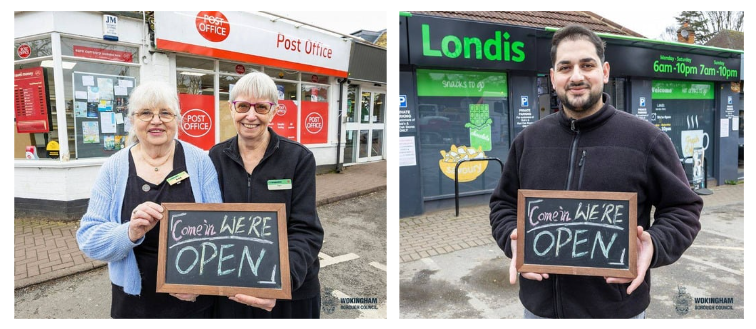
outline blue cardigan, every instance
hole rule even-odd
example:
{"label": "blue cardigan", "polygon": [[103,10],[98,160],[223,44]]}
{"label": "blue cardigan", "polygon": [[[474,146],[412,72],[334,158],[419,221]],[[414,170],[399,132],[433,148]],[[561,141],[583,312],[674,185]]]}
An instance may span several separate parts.
{"label": "blue cardigan", "polygon": [[[127,182],[129,165],[128,156],[133,145],[112,155],[103,165],[93,186],[87,211],[82,218],[76,236],[79,247],[87,257],[108,262],[110,279],[115,284],[122,287],[127,294],[139,295],[141,291],[141,279],[133,248],[141,244],[145,237],[132,244],[128,236],[128,223],[121,224],[121,212]],[[186,142],[178,141],[182,144],[185,154],[187,169],[196,203],[222,203],[216,171],[206,152]],[[160,229],[157,225],[154,229]]]}

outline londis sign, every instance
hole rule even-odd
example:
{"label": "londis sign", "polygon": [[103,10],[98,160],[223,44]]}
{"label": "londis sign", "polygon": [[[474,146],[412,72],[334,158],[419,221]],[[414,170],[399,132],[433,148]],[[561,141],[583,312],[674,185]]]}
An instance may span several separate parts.
{"label": "londis sign", "polygon": [[420,16],[411,16],[408,21],[410,62],[415,65],[495,69],[535,69],[535,36],[529,29],[475,22]]}

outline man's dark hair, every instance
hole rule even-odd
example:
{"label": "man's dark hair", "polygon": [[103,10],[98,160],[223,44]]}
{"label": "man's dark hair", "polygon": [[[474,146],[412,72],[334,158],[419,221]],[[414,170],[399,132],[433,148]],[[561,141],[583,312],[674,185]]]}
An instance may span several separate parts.
{"label": "man's dark hair", "polygon": [[557,47],[565,39],[573,41],[584,39],[594,44],[596,52],[602,63],[605,61],[604,55],[605,43],[592,31],[581,25],[568,25],[558,30],[553,36],[551,44],[551,53],[552,67],[555,66]]}

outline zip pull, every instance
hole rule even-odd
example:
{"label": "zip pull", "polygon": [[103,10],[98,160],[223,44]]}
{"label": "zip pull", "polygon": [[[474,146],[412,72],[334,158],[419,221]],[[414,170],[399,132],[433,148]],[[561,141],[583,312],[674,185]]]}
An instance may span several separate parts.
{"label": "zip pull", "polygon": [[583,166],[586,154],[586,152],[587,151],[583,150],[581,158],[579,162],[579,165],[577,166],[581,167]]}
{"label": "zip pull", "polygon": [[576,119],[571,119],[571,129],[572,131],[576,131],[575,124]]}

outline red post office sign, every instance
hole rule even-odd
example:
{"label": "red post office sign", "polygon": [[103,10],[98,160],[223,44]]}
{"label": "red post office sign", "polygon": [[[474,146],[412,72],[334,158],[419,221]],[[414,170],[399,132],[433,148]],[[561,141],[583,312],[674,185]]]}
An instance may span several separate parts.
{"label": "red post office sign", "polygon": [[328,142],[328,103],[324,102],[314,102],[302,101],[302,110],[300,126],[302,127],[300,133],[302,144],[320,144]]}
{"label": "red post office sign", "polygon": [[279,100],[278,104],[279,104],[277,112],[270,121],[269,126],[280,136],[296,141],[298,141],[297,136],[297,127],[298,129],[297,120],[298,108],[295,102],[290,100]]}
{"label": "red post office sign", "polygon": [[179,94],[179,99],[182,110],[182,119],[180,123],[179,138],[205,150],[209,150],[215,143],[214,112],[214,106],[215,100],[214,96],[210,95]]}
{"label": "red post office sign", "polygon": [[195,21],[196,28],[200,35],[207,40],[213,42],[220,42],[225,40],[229,36],[231,27],[229,22],[225,15],[218,11],[202,11],[197,14]]}

